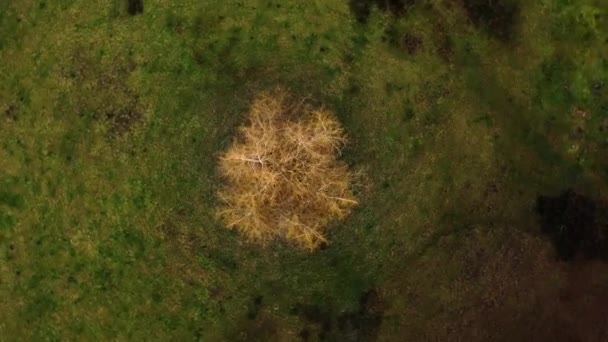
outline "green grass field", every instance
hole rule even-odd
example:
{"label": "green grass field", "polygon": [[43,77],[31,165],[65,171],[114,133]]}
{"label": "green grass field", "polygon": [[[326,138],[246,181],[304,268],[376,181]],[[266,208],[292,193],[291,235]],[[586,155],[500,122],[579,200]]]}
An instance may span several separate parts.
{"label": "green grass field", "polygon": [[[608,3],[602,0],[410,0],[405,8],[344,0],[221,0],[193,1],[143,0],[143,7],[133,16],[126,0],[89,1],[73,0],[0,0],[0,341],[118,340],[285,341],[603,341],[608,335],[608,263],[600,260],[559,261],[550,240],[542,234],[534,208],[537,197],[572,188],[600,202],[608,202]],[[357,191],[361,202],[352,215],[330,228],[328,248],[309,254],[279,241],[264,248],[248,242],[216,221],[217,157],[229,144],[255,93],[281,86],[337,113],[351,140],[343,156],[353,169],[365,171],[367,184]]]}

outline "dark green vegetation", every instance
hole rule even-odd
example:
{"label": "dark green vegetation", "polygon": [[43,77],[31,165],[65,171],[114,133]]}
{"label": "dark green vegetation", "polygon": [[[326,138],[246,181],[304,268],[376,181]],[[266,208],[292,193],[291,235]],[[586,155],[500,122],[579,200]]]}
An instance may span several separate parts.
{"label": "dark green vegetation", "polygon": [[[592,234],[606,237],[600,216],[608,191],[608,2],[597,0],[488,1],[484,0],[350,1],[346,0],[134,1],[0,1],[0,334],[2,340],[193,340],[218,341],[377,340],[400,341],[443,340],[600,340],[608,335],[608,266],[596,258],[560,258],[553,245],[554,229],[543,235],[542,216],[535,211],[538,197],[553,198],[571,187],[569,214],[595,207]],[[352,141],[344,156],[353,168],[367,171],[369,186],[358,190],[362,204],[347,220],[333,227],[328,248],[311,255],[277,244],[265,249],[247,243],[215,222],[216,155],[228,145],[254,94],[281,84],[295,95],[314,99],[338,113]],[[575,230],[578,226],[568,213],[548,221]],[[567,233],[592,242],[588,234]],[[584,256],[584,244],[576,244],[576,251]]]}

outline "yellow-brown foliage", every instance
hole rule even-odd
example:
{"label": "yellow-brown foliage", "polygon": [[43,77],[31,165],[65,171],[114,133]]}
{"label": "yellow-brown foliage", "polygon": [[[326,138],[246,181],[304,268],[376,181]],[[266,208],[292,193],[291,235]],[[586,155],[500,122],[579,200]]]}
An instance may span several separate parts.
{"label": "yellow-brown foliage", "polygon": [[310,110],[304,106],[291,103],[284,91],[279,90],[257,96],[250,108],[248,123],[240,128],[238,136],[232,144],[219,158],[219,171],[225,183],[217,194],[222,203],[217,214],[228,228],[235,228],[252,240],[264,243],[275,238],[285,239],[311,251],[327,241],[324,233],[326,225],[332,220],[344,218],[357,203],[351,190],[352,175],[346,164],[337,159],[346,141],[344,132],[336,118],[326,110]]}

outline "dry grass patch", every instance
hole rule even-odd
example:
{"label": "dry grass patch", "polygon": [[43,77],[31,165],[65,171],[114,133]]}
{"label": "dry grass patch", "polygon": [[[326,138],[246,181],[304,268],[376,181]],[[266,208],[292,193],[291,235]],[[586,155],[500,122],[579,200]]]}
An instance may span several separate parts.
{"label": "dry grass patch", "polygon": [[327,242],[324,232],[328,223],[335,219],[343,219],[357,203],[351,188],[353,177],[346,164],[338,159],[341,150],[347,141],[344,131],[332,113],[322,109],[314,110],[303,104],[291,101],[285,91],[277,90],[259,95],[253,102],[248,113],[248,122],[240,128],[235,141],[219,158],[219,171],[225,183],[217,195],[222,203],[217,214],[228,228],[236,228],[251,240],[264,243],[277,238],[288,240],[300,247],[312,250]]}

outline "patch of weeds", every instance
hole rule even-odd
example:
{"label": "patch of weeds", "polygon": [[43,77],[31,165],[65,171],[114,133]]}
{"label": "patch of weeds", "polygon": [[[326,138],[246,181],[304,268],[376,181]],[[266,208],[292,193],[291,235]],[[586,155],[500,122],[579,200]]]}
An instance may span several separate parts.
{"label": "patch of weeds", "polygon": [[250,320],[255,320],[262,306],[263,302],[263,296],[256,296],[252,301],[248,309],[247,318]]}
{"label": "patch of weeds", "polygon": [[494,123],[494,120],[489,114],[485,114],[477,117],[472,120],[472,123],[475,124],[481,124],[487,127],[492,127]]}
{"label": "patch of weeds", "polygon": [[97,288],[102,291],[106,291],[111,289],[115,289],[115,282],[112,270],[106,267],[101,267],[94,272],[94,277]]}
{"label": "patch of weeds", "polygon": [[414,0],[376,0],[375,3],[381,11],[389,12],[396,16],[402,15],[409,6],[413,4]]}
{"label": "patch of weeds", "polygon": [[19,87],[18,91],[17,89],[17,94],[19,101],[22,105],[26,106],[30,105],[31,101],[30,95],[28,90],[22,87]]}
{"label": "patch of weeds", "polygon": [[542,77],[538,86],[538,91],[542,105],[556,106],[564,108],[570,106],[574,100],[574,96],[570,88],[571,76],[575,67],[572,62],[558,56],[546,61],[542,65]]}
{"label": "patch of weeds", "polygon": [[588,258],[597,258],[605,255],[608,241],[606,235],[605,227],[597,220],[598,214],[606,212],[608,208],[601,207],[597,202],[568,188],[557,196],[538,196],[536,206],[536,210],[543,233],[551,238],[558,256],[562,260],[571,260],[578,255]]}
{"label": "patch of weeds", "polygon": [[240,333],[238,337],[232,337],[231,340],[242,341],[257,341],[262,342],[269,341],[273,341],[277,340],[276,333],[277,335],[277,327],[274,321],[267,317],[262,317],[254,321],[246,323],[244,330]]}
{"label": "patch of weeds", "polygon": [[172,12],[171,12],[167,15],[165,24],[168,31],[180,34],[184,31],[184,22],[183,18],[179,16]]}
{"label": "patch of weeds", "polygon": [[[231,29],[224,34],[205,41],[197,45],[191,47],[192,55],[194,61],[197,65],[206,69],[216,70],[219,76],[223,74],[222,81],[228,83],[232,87],[236,85],[241,85],[246,82],[250,82],[257,79],[256,75],[260,73],[264,68],[265,60],[258,63],[252,63],[246,60],[240,60],[234,56],[240,56],[242,49],[247,48],[248,41],[247,36],[242,28],[236,27]],[[261,48],[259,45],[254,48]]]}
{"label": "patch of weeds", "polygon": [[602,9],[593,5],[588,5],[575,1],[562,2],[558,8],[559,14],[554,22],[551,32],[554,39],[561,41],[567,41],[576,44],[585,43],[589,43],[598,38],[601,38],[602,26],[606,16],[602,14]]}
{"label": "patch of weeds", "polygon": [[406,33],[403,38],[402,41],[402,47],[406,50],[409,55],[412,55],[416,53],[422,45],[423,42],[421,38],[417,35],[413,33]]}
{"label": "patch of weeds", "polygon": [[[203,37],[206,31],[210,25],[210,20],[206,17],[199,14],[193,19],[189,26],[190,35],[194,37]],[[215,22],[219,22],[223,19],[216,19]],[[167,19],[167,24],[169,24],[169,16]]]}
{"label": "patch of weeds", "polygon": [[412,55],[416,53],[422,45],[423,41],[421,37],[417,34],[412,32],[407,32],[403,34],[399,32],[392,24],[386,29],[385,34],[382,36],[382,40],[389,43],[392,46],[404,51],[409,55]]}
{"label": "patch of weeds", "polygon": [[353,15],[359,23],[366,23],[371,12],[373,6],[377,6],[381,10],[385,12],[390,13],[395,16],[402,16],[410,6],[414,4],[415,0],[349,0],[349,7]]}
{"label": "patch of weeds", "polygon": [[601,132],[608,132],[608,118],[605,118],[600,122],[598,130]]}
{"label": "patch of weeds", "polygon": [[464,0],[463,5],[468,17],[477,28],[483,30],[493,37],[503,41],[508,41],[512,39],[515,33],[516,20],[519,13],[519,4],[514,0]]}
{"label": "patch of weeds", "polygon": [[402,85],[391,82],[387,82],[385,85],[385,90],[388,96],[390,96],[394,95],[395,92],[400,92],[404,90],[406,88]]}
{"label": "patch of weeds", "polygon": [[306,323],[306,327],[299,334],[300,339],[305,341],[310,339],[311,335],[316,331],[319,341],[372,341],[376,339],[381,324],[383,319],[384,305],[379,295],[375,289],[370,289],[361,294],[357,309],[340,313],[336,313],[332,308],[321,307],[317,305],[309,305],[297,304],[291,311],[292,314],[297,315]]}
{"label": "patch of weeds", "polygon": [[1,214],[0,215],[0,228],[3,229],[9,229],[14,227],[16,223],[16,221],[14,217],[9,215]]}
{"label": "patch of weeds", "polygon": [[136,122],[140,120],[142,116],[140,112],[136,108],[136,104],[132,102],[129,107],[106,113],[106,120],[110,123],[112,132],[116,134],[120,134],[128,131],[131,126]]}
{"label": "patch of weeds", "polygon": [[17,107],[14,105],[9,105],[9,107],[5,110],[4,114],[7,119],[12,122],[17,121],[18,116],[17,115]]}
{"label": "patch of weeds", "polygon": [[414,109],[409,104],[404,110],[401,117],[402,119],[402,121],[407,122],[411,121],[415,116],[416,114]]}
{"label": "patch of weeds", "polygon": [[364,0],[349,0],[349,7],[352,13],[355,18],[359,23],[363,23],[367,22],[368,18],[371,13],[372,2]]}
{"label": "patch of weeds", "polygon": [[362,294],[360,298],[358,311],[344,313],[338,317],[337,327],[343,336],[356,340],[368,341],[375,340],[379,329],[383,319],[384,304],[379,295],[373,288]]}
{"label": "patch of weeds", "polygon": [[304,329],[303,329],[298,333],[298,337],[303,341],[309,341],[311,335],[310,331],[306,328]]}
{"label": "patch of weeds", "polygon": [[58,303],[55,297],[52,293],[44,293],[37,296],[29,303],[27,305],[25,309],[25,313],[26,321],[30,322],[35,319],[39,319],[52,313],[57,309]]}
{"label": "patch of weeds", "polygon": [[78,143],[78,136],[75,130],[71,130],[66,133],[61,141],[59,145],[59,153],[67,163],[71,162],[75,153],[76,147]]}
{"label": "patch of weeds", "polygon": [[0,16],[0,51],[14,43],[18,43],[22,38],[20,24],[22,21],[22,16],[13,9],[12,3],[6,2],[0,2],[0,13],[3,13]]}
{"label": "patch of weeds", "polygon": [[591,93],[595,96],[601,96],[604,91],[603,92],[604,86],[604,82],[602,81],[596,81],[591,83]]}
{"label": "patch of weeds", "polygon": [[436,51],[442,59],[446,62],[452,61],[455,49],[455,45],[453,39],[449,34],[444,26],[438,23],[435,28],[436,35],[435,46]]}
{"label": "patch of weeds", "polygon": [[139,96],[127,85],[126,80],[128,76],[135,68],[135,64],[127,57],[117,56],[109,65],[101,65],[98,61],[99,57],[95,57],[83,49],[77,49],[72,56],[72,64],[71,69],[66,71],[66,77],[70,78],[79,90],[75,91],[76,97],[76,110],[84,120],[105,120],[109,126],[109,132],[111,136],[121,135],[131,129],[134,124],[140,121],[142,115],[138,108]]}
{"label": "patch of weeds", "polygon": [[135,228],[130,228],[118,231],[113,234],[113,238],[116,243],[120,244],[130,251],[130,253],[139,258],[144,256],[146,248],[146,246],[143,234]]}
{"label": "patch of weeds", "polygon": [[236,259],[230,254],[222,250],[217,249],[215,250],[209,250],[205,253],[206,257],[209,260],[214,263],[215,266],[219,268],[229,272],[236,271],[239,266]]}
{"label": "patch of weeds", "polygon": [[18,209],[22,209],[24,206],[24,201],[22,197],[23,196],[6,191],[0,190],[0,205],[5,205],[14,208]]}

